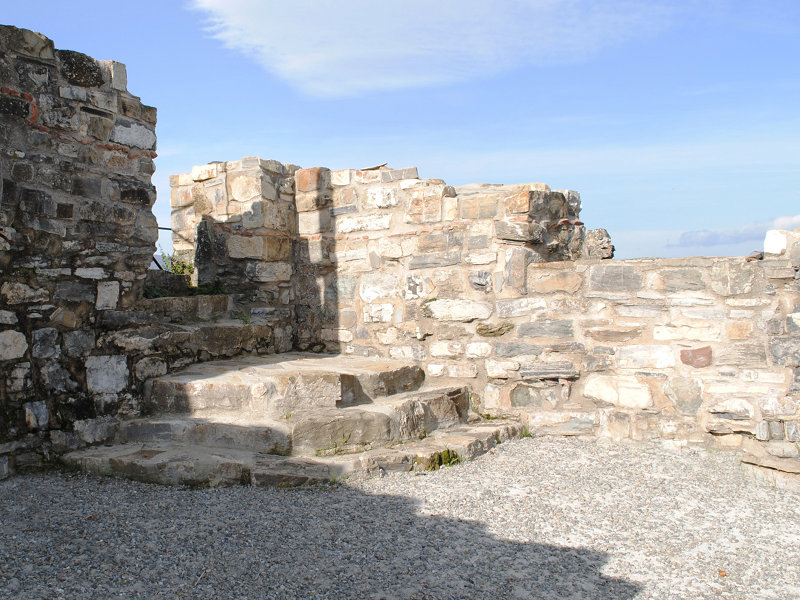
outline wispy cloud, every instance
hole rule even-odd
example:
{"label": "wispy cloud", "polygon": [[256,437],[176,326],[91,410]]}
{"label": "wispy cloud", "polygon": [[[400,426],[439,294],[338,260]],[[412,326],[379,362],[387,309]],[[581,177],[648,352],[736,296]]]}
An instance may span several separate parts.
{"label": "wispy cloud", "polygon": [[682,233],[677,244],[668,244],[672,246],[687,246],[704,247],[717,246],[755,241],[763,241],[767,231],[771,229],[793,229],[800,226],[800,215],[781,216],[771,221],[750,224],[736,228],[689,231]]}
{"label": "wispy cloud", "polygon": [[584,60],[604,48],[648,35],[668,25],[675,11],[670,0],[643,3],[629,0],[499,0],[490,3],[479,0],[381,0],[193,0],[192,6],[208,14],[210,32],[229,47],[253,56],[264,68],[304,92],[316,96],[348,96],[376,90],[386,90],[463,81],[526,65],[553,65]]}

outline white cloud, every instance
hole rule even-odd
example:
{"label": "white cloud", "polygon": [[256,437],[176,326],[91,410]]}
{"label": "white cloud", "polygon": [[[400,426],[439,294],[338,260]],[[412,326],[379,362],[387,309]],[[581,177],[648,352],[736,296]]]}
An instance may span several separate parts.
{"label": "white cloud", "polygon": [[773,224],[773,228],[775,229],[792,230],[796,228],[800,227],[800,213],[799,215],[789,216],[781,216],[774,220]]}
{"label": "white cloud", "polygon": [[777,229],[792,230],[800,225],[800,215],[781,216],[771,221],[750,224],[735,228],[725,228],[721,229],[689,231],[681,233],[677,244],[668,244],[672,246],[708,247],[742,243],[744,242],[763,241],[768,230]]}
{"label": "white cloud", "polygon": [[462,81],[526,65],[554,65],[584,60],[605,47],[614,46],[636,37],[644,37],[666,26],[675,11],[663,1],[646,3],[629,0],[498,0],[491,2],[476,0],[299,0],[193,0],[192,7],[208,13],[211,33],[229,47],[253,56],[264,68],[307,94],[322,96],[348,96],[376,90],[386,90]]}

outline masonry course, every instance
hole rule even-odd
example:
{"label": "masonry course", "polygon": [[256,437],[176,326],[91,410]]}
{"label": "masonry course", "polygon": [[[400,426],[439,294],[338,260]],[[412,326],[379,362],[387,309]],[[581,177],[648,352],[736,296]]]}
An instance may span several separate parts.
{"label": "masonry course", "polygon": [[341,369],[350,357],[403,361],[420,369],[428,385],[470,387],[473,410],[520,420],[536,435],[593,435],[619,440],[661,439],[672,445],[707,444],[742,449],[753,472],[780,485],[797,486],[800,398],[800,288],[797,277],[800,233],[770,231],[763,259],[713,258],[613,260],[613,244],[604,229],[588,230],[580,219],[581,195],[540,184],[450,186],[442,180],[420,178],[416,167],[330,170],[323,167],[306,168],[255,157],[203,165],[170,177],[174,253],[195,265],[194,283],[213,295],[144,299],[144,286],[188,294],[185,281],[147,273],[156,237],[151,179],[156,148],[155,111],[128,92],[124,65],[54,48],[51,40],[33,32],[0,27],[0,171],[2,183],[0,322],[0,475],[119,435],[119,425],[154,410],[145,401],[153,381],[195,363],[230,357],[314,351],[341,355]]}

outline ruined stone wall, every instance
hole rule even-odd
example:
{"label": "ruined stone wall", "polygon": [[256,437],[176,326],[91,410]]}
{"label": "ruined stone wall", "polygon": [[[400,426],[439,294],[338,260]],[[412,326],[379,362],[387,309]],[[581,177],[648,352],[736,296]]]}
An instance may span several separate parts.
{"label": "ruined stone wall", "polygon": [[[579,221],[580,199],[576,192],[553,192],[545,184],[447,186],[444,181],[419,179],[416,168],[330,171],[324,168],[299,169],[273,161],[248,158],[233,162],[210,164],[171,178],[175,252],[196,264],[199,283],[216,281],[226,289],[249,291],[253,317],[263,311],[292,310],[295,318],[295,347],[344,351],[344,345],[380,332],[382,324],[414,320],[414,314],[403,305],[415,292],[403,292],[397,297],[378,304],[356,297],[356,288],[361,285],[396,288],[421,282],[420,276],[443,268],[466,275],[470,287],[484,292],[506,286],[525,289],[525,267],[531,263],[576,259],[585,252],[583,224]],[[613,249],[598,242],[591,247],[608,256]],[[383,289],[365,292],[380,297]]]}
{"label": "ruined stone wall", "polygon": [[49,431],[72,430],[72,423],[112,413],[131,398],[129,358],[122,351],[107,352],[98,345],[102,315],[133,306],[138,300],[157,236],[157,224],[151,209],[156,193],[150,181],[154,169],[156,112],[127,91],[125,65],[111,61],[98,61],[77,52],[55,49],[51,40],[31,31],[1,26],[0,37],[0,271],[0,477],[9,467],[9,455],[20,465],[37,460],[50,446]]}
{"label": "ruined stone wall", "polygon": [[[591,433],[619,439],[655,438],[740,445],[768,459],[796,459],[800,394],[797,268],[800,262],[797,234],[772,231],[767,259],[703,258],[606,261],[614,249],[602,229],[586,233],[579,219],[580,199],[576,192],[553,192],[545,184],[448,186],[441,180],[419,180],[415,168],[331,171],[315,168],[286,171],[281,202],[296,212],[284,231],[294,240],[291,261],[282,253],[279,265],[271,263],[262,241],[251,242],[266,225],[259,221],[252,233],[227,225],[226,260],[241,261],[231,284],[269,282],[252,278],[259,266],[281,286],[292,276],[285,299],[295,312],[295,347],[398,359],[421,363],[430,381],[456,379],[472,383],[477,409],[488,412],[520,412],[536,433]],[[274,196],[260,195],[260,203],[276,203]],[[253,250],[245,255],[238,248],[253,243]],[[215,221],[224,221],[212,207],[209,211]]]}

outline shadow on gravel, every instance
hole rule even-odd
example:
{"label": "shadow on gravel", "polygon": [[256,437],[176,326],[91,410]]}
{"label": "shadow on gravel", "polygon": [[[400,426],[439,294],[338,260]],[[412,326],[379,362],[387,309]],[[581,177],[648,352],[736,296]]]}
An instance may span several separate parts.
{"label": "shadow on gravel", "polygon": [[601,574],[607,555],[585,549],[508,541],[487,533],[484,524],[418,513],[419,503],[404,497],[368,494],[343,486],[286,490],[239,488],[216,490],[185,490],[111,480],[46,475],[14,478],[0,483],[0,598],[385,598],[430,599],[582,598],[632,599],[640,589],[636,584]]}

